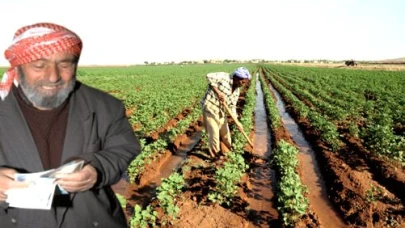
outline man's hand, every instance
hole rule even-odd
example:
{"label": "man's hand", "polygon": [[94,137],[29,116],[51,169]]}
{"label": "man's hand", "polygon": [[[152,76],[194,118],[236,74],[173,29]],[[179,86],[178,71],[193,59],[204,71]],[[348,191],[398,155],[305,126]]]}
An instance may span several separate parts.
{"label": "man's hand", "polygon": [[220,91],[217,87],[213,86],[212,87],[213,91],[214,91],[218,98],[221,104],[223,104],[225,101],[225,94]]}
{"label": "man's hand", "polygon": [[223,92],[222,94],[222,92],[218,90],[217,96],[221,104],[223,104],[225,101],[225,96]]}
{"label": "man's hand", "polygon": [[14,174],[18,172],[17,171],[13,169],[9,168],[0,168],[0,201],[4,201],[7,199],[7,195],[5,192],[12,188],[23,188],[28,187],[28,183],[24,182],[19,182],[14,180]]}
{"label": "man's hand", "polygon": [[94,186],[97,181],[97,172],[95,168],[91,165],[89,164],[85,166],[80,171],[68,174],[58,174],[54,177],[56,177],[56,183],[58,184],[65,190],[72,193],[77,192],[81,192],[86,191],[90,189]]}

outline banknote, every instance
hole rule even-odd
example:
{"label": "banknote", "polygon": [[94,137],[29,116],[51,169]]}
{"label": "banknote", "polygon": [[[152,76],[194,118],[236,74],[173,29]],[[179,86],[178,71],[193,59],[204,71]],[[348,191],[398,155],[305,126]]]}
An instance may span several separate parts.
{"label": "banknote", "polygon": [[13,207],[31,209],[50,209],[52,204],[56,184],[53,178],[45,178],[23,175],[18,175],[19,180],[23,180],[29,184],[26,188],[17,188],[11,189],[6,192],[7,196],[6,202],[9,203],[9,207]]}
{"label": "banknote", "polygon": [[84,161],[82,160],[76,160],[69,162],[55,169],[50,170],[43,172],[40,173],[41,177],[43,177],[54,178],[56,174],[63,173],[67,174],[68,173],[72,173],[81,170],[84,165]]}
{"label": "banknote", "polygon": [[[9,207],[14,207],[30,209],[43,209],[48,210],[51,208],[55,192],[55,188],[57,184],[55,182],[55,175],[61,173],[70,173],[78,171],[85,165],[83,160],[76,160],[65,164],[55,169],[47,170],[42,172],[32,173],[17,173],[13,176],[15,180],[21,182],[26,182],[28,187],[22,188],[16,188],[10,189],[6,192],[7,196],[7,200],[6,201],[9,205]],[[64,194],[68,194],[62,187],[58,186],[61,193]]]}

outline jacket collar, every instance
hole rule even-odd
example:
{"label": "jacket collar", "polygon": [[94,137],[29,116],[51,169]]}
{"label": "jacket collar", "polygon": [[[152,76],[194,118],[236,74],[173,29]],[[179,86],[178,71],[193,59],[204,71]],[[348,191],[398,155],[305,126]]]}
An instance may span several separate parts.
{"label": "jacket collar", "polygon": [[[13,153],[5,163],[15,164],[20,167],[14,167],[31,172],[38,172],[44,170],[42,164],[35,142],[31,134],[30,130],[16,99],[15,95],[11,92],[3,101],[0,101],[0,120],[2,124],[0,126],[1,142],[1,149],[4,154]],[[65,141],[62,152],[62,163],[72,157],[79,156],[85,149],[87,137],[89,133],[86,132],[94,121],[94,115],[88,107],[88,102],[83,94],[82,84],[78,81],[73,93],[71,94],[69,108],[68,124],[66,130]]]}

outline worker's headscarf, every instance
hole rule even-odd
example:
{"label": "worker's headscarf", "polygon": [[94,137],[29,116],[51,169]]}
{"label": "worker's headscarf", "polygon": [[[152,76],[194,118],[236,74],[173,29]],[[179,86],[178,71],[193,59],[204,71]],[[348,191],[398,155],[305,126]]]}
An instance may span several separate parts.
{"label": "worker's headscarf", "polygon": [[251,79],[251,75],[249,71],[249,70],[244,67],[240,67],[236,69],[233,73],[233,75],[234,75],[242,79],[249,79],[249,80]]}
{"label": "worker's headscarf", "polygon": [[5,52],[5,57],[9,62],[11,66],[4,74],[0,84],[0,96],[3,100],[8,94],[17,74],[14,67],[31,62],[56,53],[63,52],[71,53],[79,57],[82,49],[82,41],[78,35],[64,27],[56,24],[48,23],[38,23],[36,24],[30,25],[20,28],[15,34],[12,43]]}

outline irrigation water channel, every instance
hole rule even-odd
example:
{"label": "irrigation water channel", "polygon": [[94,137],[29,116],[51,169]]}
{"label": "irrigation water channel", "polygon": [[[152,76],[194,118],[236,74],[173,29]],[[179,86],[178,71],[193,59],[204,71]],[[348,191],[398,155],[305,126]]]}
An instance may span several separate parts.
{"label": "irrigation water channel", "polygon": [[285,127],[292,137],[292,138],[297,145],[300,152],[299,155],[298,154],[302,173],[301,179],[304,185],[308,187],[309,192],[308,197],[311,207],[317,216],[322,227],[332,228],[339,227],[347,227],[333,208],[327,196],[325,184],[315,157],[315,154],[310,145],[305,139],[299,127],[292,117],[286,112],[285,105],[281,98],[279,93],[275,90],[273,86],[269,84],[269,87],[275,96],[277,101],[277,107],[283,123]]}
{"label": "irrigation water channel", "polygon": [[199,131],[192,136],[188,138],[182,144],[176,151],[176,152],[169,157],[157,170],[158,173],[155,173],[153,177],[146,183],[141,186],[134,185],[130,185],[126,192],[127,197],[131,197],[130,203],[132,207],[132,204],[138,204],[144,207],[149,204],[151,199],[156,195],[156,188],[161,184],[161,180],[170,176],[175,170],[179,168],[182,163],[186,158],[188,152],[194,148],[201,138],[203,132]]}
{"label": "irrigation water channel", "polygon": [[[247,199],[250,208],[250,212],[255,218],[249,226],[250,227],[268,227],[277,221],[279,215],[273,204],[274,202],[274,192],[276,180],[275,171],[269,167],[268,163],[264,163],[252,169],[249,175],[249,182],[251,186],[247,192]],[[269,128],[267,122],[267,114],[265,109],[264,98],[260,82],[256,76],[256,103],[254,112],[255,114],[255,118],[253,154],[257,157],[263,160],[267,160],[271,153],[271,138]]]}

